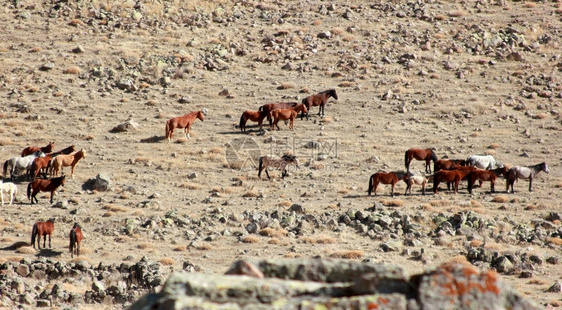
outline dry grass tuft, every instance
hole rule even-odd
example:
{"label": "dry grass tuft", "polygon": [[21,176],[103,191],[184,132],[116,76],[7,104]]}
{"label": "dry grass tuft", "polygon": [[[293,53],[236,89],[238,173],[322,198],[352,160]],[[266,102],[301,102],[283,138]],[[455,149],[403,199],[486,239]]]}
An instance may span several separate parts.
{"label": "dry grass tuft", "polygon": [[23,246],[19,248],[15,251],[15,253],[22,254],[35,254],[36,252],[36,251],[33,247],[29,246]]}
{"label": "dry grass tuft", "polygon": [[6,257],[6,261],[13,262],[18,262],[22,260],[24,258],[21,256],[8,256],[10,257]]}
{"label": "dry grass tuft", "polygon": [[268,244],[276,245],[281,243],[280,239],[276,238],[271,238],[268,242]]}
{"label": "dry grass tuft", "polygon": [[504,195],[499,195],[495,196],[492,200],[492,202],[501,203],[505,203],[509,201],[509,197],[508,197]]}
{"label": "dry grass tuft", "polygon": [[533,117],[535,118],[538,119],[545,119],[549,116],[547,115],[549,114],[542,112],[537,114]]}
{"label": "dry grass tuft", "polygon": [[467,14],[465,13],[467,12],[460,10],[452,12],[451,11],[448,15],[451,17],[461,17]]}
{"label": "dry grass tuft", "polygon": [[184,251],[186,250],[186,246],[178,246],[174,248],[173,247],[173,251],[179,252]]}
{"label": "dry grass tuft", "polygon": [[438,210],[437,210],[430,204],[424,203],[426,204],[422,204],[420,207],[423,211],[430,212],[438,212]]}
{"label": "dry grass tuft", "polygon": [[142,244],[138,244],[137,247],[139,249],[144,250],[153,248],[153,245],[149,243],[140,243]]}
{"label": "dry grass tuft", "polygon": [[526,2],[523,7],[526,8],[534,8],[536,7],[536,3],[532,2]]}
{"label": "dry grass tuft", "polygon": [[66,68],[63,72],[63,73],[68,74],[79,74],[81,73],[81,69],[80,68],[75,66],[73,66]]}
{"label": "dry grass tuft", "polygon": [[469,245],[472,247],[480,247],[483,243],[482,241],[478,240],[472,240]]}
{"label": "dry grass tuft", "polygon": [[42,48],[37,46],[33,47],[29,52],[32,53],[38,53],[42,51]]}
{"label": "dry grass tuft", "polygon": [[352,250],[348,251],[341,251],[335,252],[330,255],[330,257],[334,258],[345,259],[357,259],[362,258],[364,254],[363,251],[359,250]]}
{"label": "dry grass tuft", "polygon": [[450,201],[446,199],[441,199],[443,200],[434,200],[430,202],[430,205],[434,207],[445,207],[451,205],[451,203]]}
{"label": "dry grass tuft", "polygon": [[281,237],[287,235],[288,231],[284,229],[280,228],[281,229],[275,229],[268,227],[265,228],[259,231],[259,234],[263,236],[272,237]]}
{"label": "dry grass tuft", "polygon": [[247,236],[246,236],[241,239],[243,241],[241,242],[248,243],[255,243],[259,242],[259,238],[255,236],[249,235]]}
{"label": "dry grass tuft", "polygon": [[438,21],[442,21],[446,19],[447,17],[444,15],[441,14],[437,15],[433,18],[436,18],[434,19]]}
{"label": "dry grass tuft", "polygon": [[346,31],[342,28],[340,27],[336,27],[332,29],[331,32],[334,35],[340,35]]}
{"label": "dry grass tuft", "polygon": [[319,20],[316,20],[311,23],[315,26],[319,26],[319,25],[323,24],[323,21]]}
{"label": "dry grass tuft", "polygon": [[547,239],[547,243],[551,243],[557,245],[562,245],[562,238],[556,237],[551,237]]}
{"label": "dry grass tuft", "polygon": [[242,197],[249,198],[254,198],[259,196],[259,193],[255,191],[251,190],[249,191],[248,191],[242,195]]}
{"label": "dry grass tuft", "polygon": [[489,145],[488,148],[489,149],[495,149],[499,148],[499,144],[497,143],[493,143]]}
{"label": "dry grass tuft", "polygon": [[127,212],[129,211],[126,207],[110,204],[106,205],[101,209],[107,210],[111,212]]}
{"label": "dry grass tuft", "polygon": [[484,208],[484,205],[481,203],[475,200],[471,200],[470,202],[470,206],[476,208]]}
{"label": "dry grass tuft", "polygon": [[196,247],[197,250],[206,251],[207,251],[212,249],[212,245],[208,243],[201,243],[202,244],[198,244]]}
{"label": "dry grass tuft", "polygon": [[340,87],[354,87],[356,84],[356,82],[346,81],[344,81],[337,85]]}
{"label": "dry grass tuft", "polygon": [[464,265],[468,264],[471,265],[467,260],[466,256],[462,255],[456,255],[446,262],[446,263],[450,264],[451,263],[455,263]]}
{"label": "dry grass tuft", "polygon": [[383,205],[389,207],[401,207],[405,205],[405,203],[403,200],[399,199],[393,199],[389,200],[386,200],[382,202]]}
{"label": "dry grass tuft", "polygon": [[199,185],[191,182],[185,182],[181,184],[178,187],[187,189],[192,190],[197,190],[201,188]]}
{"label": "dry grass tuft", "polygon": [[277,88],[281,90],[286,89],[291,89],[296,88],[296,85],[295,84],[290,82],[285,82],[287,83],[281,83],[279,87]]}
{"label": "dry grass tuft", "polygon": [[484,244],[484,248],[486,249],[493,250],[502,250],[504,248],[501,244],[493,242],[487,242]]}
{"label": "dry grass tuft", "polygon": [[167,258],[163,258],[159,260],[159,263],[165,266],[170,266],[174,264],[175,262],[176,261],[172,258],[165,257]]}

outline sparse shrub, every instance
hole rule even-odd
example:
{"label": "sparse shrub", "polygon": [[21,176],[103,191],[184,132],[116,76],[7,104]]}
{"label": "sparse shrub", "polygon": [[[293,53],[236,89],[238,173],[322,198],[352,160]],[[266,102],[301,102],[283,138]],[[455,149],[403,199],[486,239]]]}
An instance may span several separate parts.
{"label": "sparse shrub", "polygon": [[330,257],[334,258],[345,259],[357,259],[362,258],[364,254],[363,251],[359,250],[351,250],[347,251],[341,251],[335,252],[330,255]]}
{"label": "sparse shrub", "polygon": [[160,264],[164,265],[165,266],[170,266],[174,264],[175,262],[176,261],[172,258],[171,258],[165,257],[167,258],[163,258],[159,260]]}
{"label": "sparse shrub", "polygon": [[255,243],[259,242],[259,238],[255,236],[251,235],[247,235],[249,236],[244,236],[241,240],[242,242],[247,243]]}
{"label": "sparse shrub", "polygon": [[63,72],[63,73],[68,74],[79,74],[81,73],[81,69],[79,67],[75,66],[73,66],[66,68]]}

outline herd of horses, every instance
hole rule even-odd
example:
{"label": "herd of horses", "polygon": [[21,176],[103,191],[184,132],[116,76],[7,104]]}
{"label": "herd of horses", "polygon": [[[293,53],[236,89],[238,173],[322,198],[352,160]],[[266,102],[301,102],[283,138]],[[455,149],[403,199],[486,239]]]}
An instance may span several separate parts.
{"label": "herd of horses", "polygon": [[[507,167],[490,155],[473,155],[465,159],[438,159],[436,155],[432,149],[426,149],[410,148],[405,153],[405,163],[406,171],[388,172],[379,171],[369,177],[368,192],[369,197],[374,192],[375,196],[378,184],[387,184],[391,185],[391,196],[394,196],[394,188],[397,182],[403,180],[407,185],[405,196],[410,192],[413,184],[422,185],[422,195],[425,195],[425,187],[429,179],[433,179],[433,193],[437,194],[440,183],[447,183],[448,190],[452,188],[455,194],[458,193],[460,181],[467,180],[467,191],[471,194],[477,180],[481,187],[483,182],[490,182],[491,186],[491,193],[495,193],[495,183],[498,177],[504,177],[506,180],[506,192],[514,193],[514,183],[519,179],[529,180],[529,191],[532,191],[532,184],[533,180],[538,173],[542,171],[546,173],[551,172],[545,162],[530,166],[514,166],[508,169]],[[421,161],[425,161],[425,173],[430,175],[416,175],[410,172],[410,165],[413,159]],[[431,161],[434,164],[433,175],[431,169]]]}

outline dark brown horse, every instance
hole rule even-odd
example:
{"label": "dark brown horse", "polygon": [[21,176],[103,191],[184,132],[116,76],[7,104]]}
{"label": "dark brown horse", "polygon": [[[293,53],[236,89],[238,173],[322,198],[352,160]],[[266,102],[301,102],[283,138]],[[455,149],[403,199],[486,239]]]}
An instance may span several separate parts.
{"label": "dark brown horse", "polygon": [[21,155],[21,157],[25,157],[26,156],[34,153],[38,151],[41,151],[46,154],[52,152],[52,151],[54,147],[54,142],[49,142],[47,146],[41,147],[29,146],[23,149]]}
{"label": "dark brown horse", "polygon": [[433,187],[434,194],[437,194],[439,183],[444,182],[451,182],[453,185],[455,195],[458,193],[458,188],[460,181],[468,175],[471,172],[467,170],[442,170],[434,173],[434,179],[434,189]]}
{"label": "dark brown horse", "polygon": [[46,154],[47,155],[53,157],[54,157],[61,154],[69,154],[75,151],[75,147],[76,146],[72,145],[68,147],[67,147],[64,149],[54,152]]}
{"label": "dark brown horse", "polygon": [[407,173],[397,172],[380,172],[380,171],[370,176],[369,180],[368,191],[368,195],[371,196],[372,191],[376,197],[376,191],[379,183],[386,184],[391,184],[391,196],[394,197],[394,189],[397,182],[401,180],[405,180],[409,177]]}
{"label": "dark brown horse", "polygon": [[[319,110],[318,115],[325,115],[325,105],[330,97],[332,97],[336,100],[339,100],[335,89],[330,89],[307,97],[302,100],[302,103],[306,105],[307,110],[314,106],[319,106]],[[301,113],[301,119],[302,119],[306,112]],[[307,121],[309,117],[307,112],[306,113]]]}
{"label": "dark brown horse", "polygon": [[502,168],[497,168],[493,170],[476,169],[469,173],[468,178],[468,192],[471,193],[475,183],[478,179],[481,183],[488,180],[491,184],[491,193],[495,193],[495,182],[498,176],[502,175],[505,177],[507,173],[507,167],[500,167]]}
{"label": "dark brown horse", "polygon": [[431,169],[430,164],[431,161],[438,161],[437,157],[434,152],[430,149],[423,149],[411,148],[405,152],[405,167],[409,173],[409,167],[412,159],[421,160],[426,162],[425,171],[427,173],[431,173]]}
{"label": "dark brown horse", "polygon": [[186,138],[190,139],[190,129],[192,125],[196,119],[204,120],[204,114],[206,114],[206,108],[201,111],[197,111],[189,113],[179,117],[175,117],[168,120],[166,124],[165,129],[166,138],[171,142],[174,129],[179,128],[184,128],[184,133]]}
{"label": "dark brown horse", "polygon": [[75,223],[71,230],[69,234],[70,243],[69,246],[69,250],[71,254],[71,258],[73,258],[74,253],[76,252],[76,256],[80,256],[80,244],[83,238],[83,235],[81,230],[81,226],[77,223]]}
{"label": "dark brown horse", "polygon": [[272,131],[276,126],[279,131],[280,129],[278,125],[279,120],[283,120],[285,121],[289,120],[290,122],[289,126],[290,130],[294,130],[294,121],[300,111],[306,113],[308,108],[303,104],[299,104],[292,108],[282,109],[276,109],[269,112],[272,119],[273,117],[273,122],[271,126]]}
{"label": "dark brown horse", "polygon": [[49,248],[51,248],[51,236],[54,231],[54,219],[52,218],[45,222],[36,222],[33,226],[31,236],[31,243],[34,249],[35,247],[35,242],[37,238],[37,248],[41,250],[40,244],[40,240],[42,236],[44,239],[43,249],[46,247],[46,242],[47,234],[49,237]]}
{"label": "dark brown horse", "polygon": [[434,162],[434,172],[436,172],[440,170],[452,170],[457,166],[467,166],[467,164],[466,160],[460,159],[439,159]]}
{"label": "dark brown horse", "polygon": [[250,120],[254,122],[257,122],[260,130],[262,129],[263,121],[269,114],[267,113],[269,112],[259,111],[252,111],[248,110],[243,112],[240,118],[239,127],[242,132],[246,132],[246,124],[248,120]]}
{"label": "dark brown horse", "polygon": [[60,177],[48,179],[38,179],[34,180],[28,184],[27,191],[27,197],[31,200],[31,204],[35,202],[38,203],[36,196],[40,191],[47,192],[51,193],[50,199],[50,203],[53,203],[53,197],[56,190],[59,186],[64,186],[65,180],[65,176],[64,174]]}

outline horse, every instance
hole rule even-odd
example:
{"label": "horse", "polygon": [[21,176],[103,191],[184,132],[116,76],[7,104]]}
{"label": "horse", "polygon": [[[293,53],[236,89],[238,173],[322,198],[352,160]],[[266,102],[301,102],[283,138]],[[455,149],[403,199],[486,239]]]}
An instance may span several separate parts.
{"label": "horse", "polygon": [[24,157],[16,157],[6,160],[4,164],[3,175],[6,176],[9,167],[10,169],[10,178],[14,180],[14,174],[18,168],[25,169],[27,170],[28,174],[31,166],[36,157],[44,157],[45,153],[39,150],[31,154]]}
{"label": "horse", "polygon": [[438,188],[440,182],[453,182],[454,193],[457,194],[458,192],[458,188],[460,181],[466,177],[471,171],[465,170],[441,170],[434,173],[433,178],[434,178],[433,183],[434,188],[433,189],[434,194],[437,194]]}
{"label": "horse", "polygon": [[250,120],[254,122],[257,122],[260,130],[262,129],[263,122],[264,118],[265,118],[269,115],[268,112],[260,111],[252,111],[248,110],[243,112],[240,118],[239,127],[242,132],[246,132],[246,124],[248,120]]}
{"label": "horse", "polygon": [[44,156],[46,157],[38,157],[34,160],[30,169],[30,174],[32,177],[32,179],[36,179],[40,171],[43,170],[44,177],[46,177],[48,171],[51,166],[51,163],[52,157],[48,155]]}
{"label": "horse", "polygon": [[380,171],[374,174],[369,178],[368,193],[370,197],[373,190],[376,197],[376,190],[379,183],[386,184],[391,184],[392,188],[391,189],[391,196],[394,197],[394,188],[397,182],[401,180],[405,180],[408,176],[408,173],[394,172],[384,172]]}
{"label": "horse", "polygon": [[491,184],[491,193],[495,193],[495,182],[498,176],[503,175],[504,177],[507,173],[507,169],[504,167],[500,167],[502,168],[497,168],[493,170],[476,169],[469,173],[468,178],[468,192],[472,195],[472,190],[477,179],[480,181],[480,187],[484,181],[489,181]]}
{"label": "horse", "polygon": [[428,149],[423,149],[411,148],[405,152],[405,165],[408,172],[409,172],[409,167],[412,160],[412,159],[421,160],[425,160],[426,164],[425,168],[426,173],[431,173],[430,161],[434,161],[434,162],[438,160],[437,157],[433,151],[434,150]]}
{"label": "horse", "polygon": [[542,161],[542,163],[531,166],[515,166],[510,169],[507,173],[506,178],[506,192],[510,193],[509,192],[509,188],[511,185],[511,193],[514,193],[513,185],[516,180],[521,179],[529,179],[529,192],[533,191],[532,190],[532,182],[534,178],[539,172],[543,171],[548,174],[550,171],[546,163]]}
{"label": "horse", "polygon": [[473,155],[469,157],[466,160],[467,165],[474,166],[478,168],[483,169],[489,170],[503,167],[503,164],[498,161],[491,155]]}
{"label": "horse", "polygon": [[17,186],[13,183],[10,182],[4,183],[3,180],[0,180],[0,193],[2,204],[3,207],[4,203],[4,194],[8,194],[10,197],[10,204],[8,205],[12,205],[14,198],[17,194]]}
{"label": "horse", "polygon": [[174,117],[170,119],[166,122],[165,131],[166,137],[170,143],[171,142],[174,129],[179,128],[184,128],[184,133],[186,138],[190,139],[190,128],[197,118],[204,122],[204,117],[207,113],[207,109],[202,109],[204,110],[192,112],[179,117]]}
{"label": "horse", "polygon": [[265,169],[266,174],[269,180],[270,176],[268,172],[268,168],[270,167],[276,168],[282,171],[282,180],[288,174],[287,169],[287,165],[294,164],[298,169],[299,163],[297,156],[285,154],[279,159],[274,159],[267,156],[263,156],[259,158],[258,171],[259,169],[258,176],[261,180],[261,172]]}
{"label": "horse", "polygon": [[269,121],[270,127],[272,123],[272,119],[269,113],[270,112],[277,109],[285,109],[292,108],[298,104],[297,102],[280,102],[278,103],[271,103],[265,104],[259,107],[258,110],[260,112],[265,112],[267,115],[267,120]]}
{"label": "horse", "polygon": [[75,169],[75,167],[80,160],[85,157],[85,153],[83,149],[71,154],[66,155],[62,154],[57,156],[52,159],[51,164],[51,177],[59,175],[59,170],[62,174],[62,168],[67,166],[71,166],[71,178],[73,178],[73,174]]}
{"label": "horse", "polygon": [[31,204],[33,204],[34,199],[37,204],[38,202],[36,196],[40,191],[47,192],[51,193],[50,199],[50,203],[53,203],[53,199],[54,193],[59,186],[64,186],[65,180],[65,175],[63,174],[61,175],[63,176],[49,179],[38,179],[34,180],[28,184],[27,191],[27,197],[31,200]]}
{"label": "horse", "polygon": [[46,155],[53,157],[54,157],[61,154],[70,154],[75,151],[75,146],[73,145],[70,146],[56,152],[47,153]]}
{"label": "horse", "polygon": [[270,129],[273,130],[276,126],[279,131],[280,129],[278,125],[279,120],[285,120],[283,121],[289,120],[290,122],[289,126],[290,130],[294,130],[294,121],[300,111],[307,113],[307,107],[303,104],[299,104],[292,108],[284,109],[276,109],[269,112],[270,117],[274,119]]}
{"label": "horse", "polygon": [[34,249],[35,247],[35,241],[37,237],[37,248],[40,249],[40,240],[42,236],[44,239],[44,243],[43,248],[47,247],[46,246],[46,242],[47,234],[49,237],[49,248],[51,248],[51,236],[54,231],[54,221],[56,221],[52,218],[45,222],[36,222],[33,226],[31,236],[31,243]]}
{"label": "horse", "polygon": [[411,172],[405,180],[404,180],[407,185],[406,192],[405,190],[405,194],[406,196],[409,190],[410,195],[411,193],[411,189],[413,184],[421,185],[422,187],[422,195],[425,195],[425,188],[428,181],[426,177],[421,175],[412,175]]}
{"label": "horse", "polygon": [[74,223],[74,224],[69,234],[70,243],[69,246],[69,250],[71,254],[71,258],[73,258],[75,251],[77,256],[80,256],[80,245],[82,238],[83,240],[83,235],[81,230],[81,226],[77,223]]}
{"label": "horse", "polygon": [[[311,95],[302,99],[302,103],[306,106],[307,110],[314,106],[319,106],[319,110],[318,115],[325,115],[325,105],[329,98],[332,97],[336,100],[339,100],[335,89],[330,89],[325,91],[320,92],[314,95]],[[304,111],[301,115],[301,121],[305,113],[307,120],[309,119],[308,112]]]}
{"label": "horse", "polygon": [[25,157],[26,156],[34,153],[38,151],[42,151],[44,153],[51,153],[54,147],[54,142],[49,142],[46,146],[42,147],[38,147],[30,146],[27,147],[22,150],[21,157]]}
{"label": "horse", "polygon": [[436,172],[440,170],[451,170],[455,168],[457,166],[466,166],[466,160],[458,159],[440,159],[434,162],[434,172]]}

